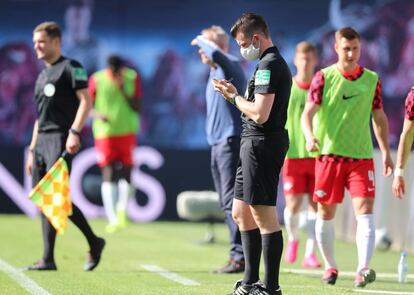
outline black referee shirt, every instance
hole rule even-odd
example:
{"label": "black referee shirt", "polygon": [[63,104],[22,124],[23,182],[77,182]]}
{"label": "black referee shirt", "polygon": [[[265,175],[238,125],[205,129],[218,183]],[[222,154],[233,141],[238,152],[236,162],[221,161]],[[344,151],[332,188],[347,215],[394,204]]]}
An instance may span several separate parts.
{"label": "black referee shirt", "polygon": [[35,100],[37,108],[39,127],[39,132],[68,132],[75,118],[79,105],[79,100],[76,94],[76,90],[87,88],[88,77],[85,70],[79,62],[61,56],[55,63],[47,67],[39,74],[35,87]]}
{"label": "black referee shirt", "polygon": [[276,47],[269,47],[263,53],[252,77],[248,84],[247,92],[245,96],[248,101],[254,101],[254,96],[256,93],[263,94],[270,94],[274,92],[275,96],[269,118],[264,124],[258,124],[244,114],[242,114],[243,128],[242,136],[255,136],[287,134],[285,127],[287,116],[287,111],[292,81],[291,73],[288,66]]}

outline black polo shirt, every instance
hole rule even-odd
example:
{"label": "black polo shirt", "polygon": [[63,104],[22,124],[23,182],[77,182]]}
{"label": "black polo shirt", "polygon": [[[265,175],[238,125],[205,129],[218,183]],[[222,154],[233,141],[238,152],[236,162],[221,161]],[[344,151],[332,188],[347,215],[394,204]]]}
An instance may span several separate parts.
{"label": "black polo shirt", "polygon": [[87,88],[88,77],[85,70],[79,62],[61,56],[55,63],[47,67],[39,74],[35,87],[35,100],[37,108],[39,127],[39,132],[61,132],[66,133],[70,128],[75,118],[79,105],[79,100],[76,94],[76,90]]}
{"label": "black polo shirt", "polygon": [[248,101],[254,101],[254,96],[256,93],[261,94],[270,94],[274,92],[275,96],[269,118],[264,124],[258,124],[244,114],[242,114],[243,128],[242,136],[267,136],[284,134],[282,135],[287,136],[285,125],[287,117],[287,111],[292,81],[291,73],[287,64],[276,47],[270,47],[264,51],[252,77],[248,83],[247,91],[245,96]]}

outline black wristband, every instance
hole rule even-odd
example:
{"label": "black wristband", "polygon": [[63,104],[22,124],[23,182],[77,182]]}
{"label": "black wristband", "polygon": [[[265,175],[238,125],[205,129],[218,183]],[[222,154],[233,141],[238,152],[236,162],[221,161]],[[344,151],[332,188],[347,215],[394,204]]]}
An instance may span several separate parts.
{"label": "black wristband", "polygon": [[81,136],[80,132],[73,128],[70,128],[69,131],[71,133],[78,136],[79,138]]}

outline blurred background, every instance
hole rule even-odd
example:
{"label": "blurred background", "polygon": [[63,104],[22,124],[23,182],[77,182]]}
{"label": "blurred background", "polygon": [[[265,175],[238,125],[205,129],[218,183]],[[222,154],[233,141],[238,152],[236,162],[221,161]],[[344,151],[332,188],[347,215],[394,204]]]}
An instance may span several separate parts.
{"label": "blurred background", "polygon": [[[209,69],[200,62],[196,49],[190,45],[191,40],[204,28],[213,24],[222,26],[227,32],[238,16],[244,12],[255,12],[264,16],[268,22],[273,40],[293,69],[292,60],[296,43],[303,40],[312,41],[319,50],[321,68],[336,61],[333,32],[341,27],[352,26],[360,32],[363,39],[361,65],[377,71],[382,79],[384,95],[384,108],[389,118],[391,135],[389,144],[396,149],[402,126],[404,99],[414,81],[414,2],[410,0],[313,0],[211,0],[207,1],[187,0],[174,1],[168,0],[139,1],[121,0],[48,1],[44,0],[1,0],[0,8],[0,213],[23,213],[34,217],[38,212],[26,198],[31,185],[23,169],[26,148],[30,141],[36,113],[34,106],[33,93],[36,77],[43,67],[43,63],[36,60],[32,46],[32,31],[38,23],[50,20],[57,21],[63,29],[63,54],[80,61],[90,74],[104,67],[107,55],[118,54],[140,73],[143,85],[143,106],[141,116],[141,129],[138,138],[139,147],[135,152],[135,166],[132,180],[137,189],[136,200],[131,204],[130,217],[139,222],[177,219],[176,195],[183,190],[213,190],[209,166],[210,155],[204,130],[205,112],[204,92]],[[83,132],[83,149],[74,162],[72,181],[73,198],[89,217],[103,216],[99,192],[100,178],[95,162],[90,123]],[[382,213],[393,200],[387,186],[378,194],[388,200],[377,211]],[[414,222],[414,211],[408,197],[404,206],[407,223]],[[242,62],[248,77],[252,72],[254,63]],[[231,52],[240,57],[237,44],[232,40]],[[387,225],[387,218],[381,217],[378,222]],[[283,197],[279,196],[280,206],[283,210]]]}

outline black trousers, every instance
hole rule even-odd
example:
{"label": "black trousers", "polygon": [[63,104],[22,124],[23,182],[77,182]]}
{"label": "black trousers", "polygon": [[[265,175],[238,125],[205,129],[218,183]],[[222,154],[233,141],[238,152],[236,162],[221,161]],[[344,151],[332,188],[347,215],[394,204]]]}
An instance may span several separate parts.
{"label": "black trousers", "polygon": [[[51,132],[49,133],[38,133],[37,139],[34,151],[34,161],[32,169],[32,183],[34,187],[59,158],[65,149],[67,133]],[[47,218],[42,213],[41,217],[42,221],[42,233],[44,244],[44,250],[43,259],[47,262],[54,262],[54,248],[56,236],[56,231]],[[90,247],[92,247],[96,241],[96,237],[85,218],[83,214],[77,206],[73,204],[73,214],[68,218],[79,228],[86,238]],[[67,161],[69,172],[71,168],[71,159],[68,159]]]}
{"label": "black trousers", "polygon": [[241,242],[241,236],[237,225],[232,217],[232,208],[234,192],[234,186],[236,170],[239,156],[240,142],[240,137],[236,136],[234,137],[230,137],[218,144],[212,146],[211,153],[211,170],[216,191],[219,195],[221,209],[225,212],[225,221],[230,233],[230,258],[239,261],[244,260],[243,250]]}

